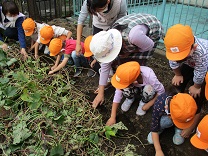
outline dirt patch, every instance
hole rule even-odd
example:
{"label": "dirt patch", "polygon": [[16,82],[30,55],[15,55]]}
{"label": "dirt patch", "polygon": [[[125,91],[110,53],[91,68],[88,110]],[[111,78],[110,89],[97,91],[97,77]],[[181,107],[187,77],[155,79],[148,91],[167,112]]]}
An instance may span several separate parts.
{"label": "dirt patch", "polygon": [[[114,155],[117,153],[124,151],[128,144],[132,144],[136,147],[135,152],[140,155],[147,156],[151,156],[155,155],[154,145],[149,145],[147,141],[147,136],[150,130],[151,117],[152,113],[152,109],[149,110],[146,115],[139,117],[136,114],[136,110],[140,99],[136,99],[134,103],[128,112],[123,113],[119,107],[117,117],[117,122],[122,121],[129,131],[119,131],[118,135],[112,138],[112,141],[105,140],[103,143],[102,150],[106,152],[110,155]],[[197,149],[192,146],[190,142],[190,138],[185,140],[183,144],[179,146],[173,145],[172,138],[174,134],[174,127],[167,129],[160,135],[160,139],[161,145],[165,155],[172,156],[206,156],[207,154],[205,151]],[[147,66],[153,69],[157,76],[160,82],[162,82],[165,88],[170,85],[173,73],[169,66],[168,61],[163,57],[161,55],[155,54],[148,62]],[[99,75],[98,74],[93,78],[87,77],[87,69],[84,69],[81,75],[77,78],[73,79],[75,86],[80,90],[86,94],[89,101],[92,102],[96,95],[93,92],[98,86]],[[110,116],[111,109],[115,88],[111,87],[105,91],[105,103],[97,108],[103,117],[104,125]],[[71,23],[65,20],[54,20],[49,24],[53,24],[65,27],[73,32],[73,38],[76,32],[75,26]],[[69,76],[73,77],[74,71],[74,67],[66,67],[65,70],[68,70]],[[205,106],[202,110],[202,115],[208,114],[208,110]],[[164,51],[161,51],[157,53],[164,53]]]}
{"label": "dirt patch", "polygon": [[[147,141],[147,136],[150,131],[150,125],[151,121],[152,109],[149,110],[146,115],[140,117],[136,115],[136,111],[140,99],[136,99],[129,111],[124,114],[119,107],[117,117],[117,122],[122,121],[129,131],[120,131],[117,137],[112,138],[114,143],[110,142],[106,143],[107,145],[103,147],[103,151],[108,151],[109,155],[113,155],[117,153],[122,152],[128,144],[133,144],[136,148],[136,153],[140,155],[149,156],[155,155],[154,145],[149,145]],[[167,129],[160,135],[160,139],[161,145],[165,155],[172,156],[206,156],[207,154],[205,151],[197,149],[192,146],[190,142],[190,138],[185,140],[183,144],[179,146],[173,145],[172,138],[174,134],[174,127]],[[161,55],[154,55],[154,57],[149,60],[147,65],[153,69],[156,74],[158,78],[163,84],[166,88],[171,82],[172,76],[173,78],[173,73],[169,66],[168,61],[164,59]],[[89,78],[86,76],[87,70],[84,70],[80,77],[77,79],[75,79],[75,85],[81,89],[88,97],[89,101],[93,101],[96,95],[92,92],[97,88],[98,84],[99,77],[98,73],[94,78]],[[111,109],[115,88],[111,87],[105,91],[105,103],[97,108],[103,116],[103,123],[107,123],[106,122],[110,116]],[[206,109],[205,105],[202,111],[202,114],[208,114],[207,107]]]}

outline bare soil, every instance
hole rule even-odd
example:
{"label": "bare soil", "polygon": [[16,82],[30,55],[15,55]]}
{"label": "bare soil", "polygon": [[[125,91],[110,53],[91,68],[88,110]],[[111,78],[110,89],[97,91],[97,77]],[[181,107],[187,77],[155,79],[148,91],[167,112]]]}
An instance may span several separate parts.
{"label": "bare soil", "polygon": [[[115,155],[115,154],[123,151],[128,144],[133,144],[136,148],[135,152],[139,155],[148,156],[154,156],[155,154],[154,146],[148,144],[147,140],[147,136],[150,131],[151,115],[152,109],[149,110],[146,115],[140,117],[136,115],[136,110],[138,106],[139,99],[136,99],[129,111],[124,114],[119,107],[117,115],[117,122],[122,121],[127,128],[128,126],[128,131],[119,131],[118,135],[112,138],[113,142],[109,141],[104,142],[103,147],[103,151],[107,152],[109,156],[110,155]],[[171,128],[167,129],[160,135],[160,140],[163,151],[166,156],[204,156],[208,155],[204,150],[200,150],[192,146],[190,142],[190,138],[185,140],[183,144],[179,146],[173,145],[172,138],[174,134],[174,127]],[[157,53],[163,53],[165,52],[160,50],[148,61],[147,66],[151,67],[154,71],[159,79],[163,84],[166,87],[171,84],[171,80],[173,76],[173,73],[169,66],[167,59],[163,56]],[[74,78],[75,86],[77,87],[85,93],[90,101],[92,102],[96,95],[94,92],[98,86],[99,74],[92,78],[87,77],[87,69],[84,69],[82,73],[78,78]],[[115,89],[111,86],[108,90],[105,91],[105,103],[97,108],[103,117],[104,125],[110,116],[112,103],[113,98]],[[76,26],[68,21],[64,20],[59,21],[56,20],[49,23],[52,24],[59,25],[65,27],[66,25],[68,29],[72,31],[75,36],[76,30]],[[206,114],[208,114],[208,109],[205,104],[202,110],[202,117]],[[74,71],[72,67],[66,67],[70,70],[69,74],[73,77]]]}

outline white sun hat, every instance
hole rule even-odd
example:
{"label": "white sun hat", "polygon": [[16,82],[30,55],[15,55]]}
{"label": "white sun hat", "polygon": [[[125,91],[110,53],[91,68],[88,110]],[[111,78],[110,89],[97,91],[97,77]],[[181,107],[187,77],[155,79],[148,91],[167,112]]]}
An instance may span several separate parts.
{"label": "white sun hat", "polygon": [[122,45],[122,37],[120,32],[116,29],[111,29],[107,31],[102,31],[98,33],[93,36],[91,41],[90,44],[90,49],[94,56],[99,62],[104,63],[108,63],[112,61],[117,57],[120,52]]}

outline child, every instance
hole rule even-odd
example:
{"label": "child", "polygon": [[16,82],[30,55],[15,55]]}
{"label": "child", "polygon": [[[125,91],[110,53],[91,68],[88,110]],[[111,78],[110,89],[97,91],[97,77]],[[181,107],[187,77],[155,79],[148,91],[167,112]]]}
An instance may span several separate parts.
{"label": "child", "polygon": [[201,90],[207,70],[208,64],[208,41],[206,40],[197,38],[193,36],[192,29],[187,24],[186,26],[179,24],[177,24],[169,28],[165,37],[164,41],[166,48],[166,56],[169,60],[170,67],[172,68],[175,75],[172,80],[172,83],[177,86],[180,90],[183,93],[188,82],[192,79],[193,79],[194,84],[190,87],[189,88],[189,93],[195,98],[200,96]]}
{"label": "child", "polygon": [[[85,39],[84,44],[85,51],[84,55],[90,62],[90,67],[93,68],[96,66],[96,68],[99,68],[97,64],[97,61],[93,56],[92,52],[90,50],[90,43],[92,39],[93,36],[89,36]],[[108,88],[110,84],[111,78],[113,76],[113,72],[112,67],[109,74],[108,83],[105,87],[106,90]],[[99,88],[93,93],[97,94],[98,92],[98,90]],[[89,72],[87,73],[89,77],[93,77],[94,76],[90,76],[89,73]],[[89,60],[93,59],[92,60],[92,61]],[[97,73],[95,72],[94,72],[95,74]],[[93,69],[92,71],[94,71]],[[100,70],[99,71],[100,73]]]}
{"label": "child", "polygon": [[116,72],[113,76],[111,82],[112,84],[116,89],[112,106],[111,116],[109,120],[107,121],[106,125],[111,125],[116,123],[116,112],[119,104],[122,98],[122,91],[126,99],[123,103],[121,107],[121,108],[124,112],[128,111],[135,99],[135,94],[138,94],[136,89],[134,88],[137,87],[141,88],[143,87],[142,95],[142,99],[139,103],[139,105],[136,112],[137,115],[144,115],[149,108],[153,105],[158,95],[162,94],[165,91],[163,86],[158,80],[154,72],[151,68],[144,66],[140,66],[138,62],[134,61],[130,61],[121,65],[117,68]]}
{"label": "child", "polygon": [[[58,55],[54,66],[52,67],[50,72],[48,73],[49,75],[54,73],[58,71],[62,68],[67,64],[69,58],[72,57],[73,60],[75,65],[75,72],[74,77],[78,77],[81,73],[82,69],[81,70],[81,65],[84,66],[89,66],[83,54],[81,54],[78,56],[77,57],[75,49],[76,45],[76,40],[68,39],[67,39],[64,41],[58,38],[53,38],[55,39],[52,39],[49,45],[50,55],[50,56],[54,56]],[[63,61],[59,64],[59,62],[61,58],[62,55],[64,55],[64,57]],[[84,43],[82,43],[82,51],[84,54]]]}
{"label": "child", "polygon": [[68,30],[67,30],[64,28],[57,26],[53,25],[53,26],[46,25],[48,26],[44,26],[40,31],[40,40],[38,40],[38,43],[41,43],[46,45],[45,51],[44,52],[45,54],[49,54],[48,46],[50,42],[53,38],[58,38],[62,39],[62,41],[66,40],[70,38],[71,38],[72,32]]}
{"label": "child", "polygon": [[208,152],[208,115],[206,115],[201,121],[198,126],[196,132],[196,134],[192,137],[190,141],[191,141],[192,145],[196,147],[196,148],[203,149],[207,152]]}
{"label": "child", "polygon": [[[172,80],[172,84],[178,88],[180,92],[184,92],[187,85],[190,80],[192,85],[188,88],[190,95],[194,97],[196,102],[199,107],[204,102],[205,98],[205,93],[204,89],[205,85],[204,81],[207,70],[208,64],[208,41],[203,39],[198,38],[193,35],[191,27],[187,25],[177,24],[168,29],[166,35],[164,39],[164,43],[166,48],[166,57],[168,58],[171,69],[172,68],[175,75]],[[190,129],[183,132],[182,137],[190,135],[192,131]],[[197,124],[199,121],[200,112],[196,116],[197,120]]]}
{"label": "child", "polygon": [[182,131],[191,127],[192,131],[196,126],[195,118],[196,116],[197,110],[197,106],[195,101],[193,97],[190,95],[186,93],[177,93],[176,95],[164,93],[159,96],[158,97],[154,105],[153,110],[152,116],[151,131],[148,135],[147,139],[150,144],[154,144],[156,155],[164,156],[160,143],[159,138],[159,134],[161,134],[164,129],[167,128],[172,127],[170,126],[175,125],[175,133],[173,137],[173,143],[177,145],[179,145],[183,143],[185,138],[189,137],[190,136],[183,137],[181,136],[183,132]]}
{"label": "child", "polygon": [[[30,36],[31,38],[31,47],[29,51],[30,51],[37,46],[39,50],[39,46],[40,42],[38,44],[38,42],[40,39],[40,29],[47,25],[48,24],[42,23],[43,24],[34,21],[32,18],[28,18],[24,20],[22,24],[23,30],[24,28],[25,36]],[[35,53],[35,58],[38,59],[38,51],[36,48]]]}
{"label": "child", "polygon": [[[21,49],[20,52],[23,56],[25,61],[25,59],[29,56],[28,55],[26,51],[26,44],[24,32],[22,26],[22,22],[24,21],[25,15],[19,12],[19,10],[15,2],[11,1],[4,1],[2,5],[2,8],[0,8],[1,17],[0,18],[0,26],[1,30],[0,39],[1,41],[5,41],[7,38],[17,40],[15,41],[19,41]],[[7,50],[7,48],[8,48],[6,43],[5,42],[2,46],[3,50]],[[4,36],[5,38],[2,37]]]}

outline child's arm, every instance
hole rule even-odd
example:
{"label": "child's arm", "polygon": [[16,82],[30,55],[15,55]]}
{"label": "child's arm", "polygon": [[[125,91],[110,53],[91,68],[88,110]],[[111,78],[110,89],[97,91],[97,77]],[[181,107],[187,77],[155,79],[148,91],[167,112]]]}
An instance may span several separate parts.
{"label": "child's arm", "polygon": [[108,126],[112,125],[116,123],[116,115],[117,109],[119,105],[119,103],[112,102],[114,103],[112,105],[111,116],[108,120],[106,124]]}
{"label": "child's arm", "polygon": [[60,53],[56,58],[56,59],[55,63],[53,67],[51,67],[51,70],[54,70],[58,65],[60,61],[62,55]]}
{"label": "child's arm", "polygon": [[158,156],[164,156],[163,151],[162,151],[159,139],[159,135],[158,132],[151,132],[152,134],[152,138],[154,145],[154,146],[156,153],[155,155]]}
{"label": "child's arm", "polygon": [[90,65],[92,69],[97,61],[95,58],[90,64]]}
{"label": "child's arm", "polygon": [[71,38],[72,34],[71,30],[70,32],[69,30],[67,34],[66,40]]}
{"label": "child's arm", "polygon": [[38,55],[39,47],[39,43],[37,41],[35,44],[35,48],[34,46],[35,50],[35,58],[38,59]]}
{"label": "child's arm", "polygon": [[[52,70],[48,73],[49,75],[54,73],[58,71],[64,67],[67,63],[68,62],[68,58],[64,58],[62,62],[54,69]],[[58,54],[58,56],[59,56],[59,55]]]}
{"label": "child's arm", "polygon": [[153,103],[154,104],[156,100],[159,95],[157,93],[154,98],[147,103],[141,108],[145,111],[147,111],[152,105],[153,107]]}

